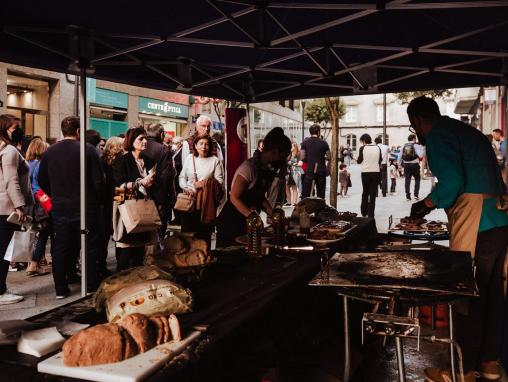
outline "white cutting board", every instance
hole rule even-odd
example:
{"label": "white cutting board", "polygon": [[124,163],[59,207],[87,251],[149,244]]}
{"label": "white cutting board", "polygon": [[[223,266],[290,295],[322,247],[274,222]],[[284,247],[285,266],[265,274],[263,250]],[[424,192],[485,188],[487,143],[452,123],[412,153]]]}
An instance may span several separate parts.
{"label": "white cutting board", "polygon": [[61,352],[39,363],[37,367],[38,372],[99,382],[140,382],[152,374],[160,368],[172,358],[179,354],[193,341],[200,337],[203,332],[195,331],[190,333],[187,337],[178,342],[172,342],[163,344],[123,361],[115,363],[101,365],[82,367],[73,367],[65,366],[63,362],[63,353]]}

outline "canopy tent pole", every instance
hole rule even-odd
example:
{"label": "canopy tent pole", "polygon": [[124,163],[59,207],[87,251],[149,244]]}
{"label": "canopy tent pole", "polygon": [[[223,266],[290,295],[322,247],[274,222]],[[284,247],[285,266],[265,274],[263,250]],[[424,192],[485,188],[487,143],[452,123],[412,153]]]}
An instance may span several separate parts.
{"label": "canopy tent pole", "polygon": [[87,259],[86,252],[87,248],[86,241],[87,236],[86,201],[86,139],[85,135],[87,128],[87,115],[88,109],[86,91],[86,66],[81,63],[79,64],[80,74],[79,78],[80,82],[81,95],[80,122],[80,230],[81,252],[81,293],[82,297],[85,297],[87,293]]}
{"label": "canopy tent pole", "polygon": [[387,109],[386,93],[384,93],[383,96],[383,130],[382,143],[385,145],[387,145]]}
{"label": "canopy tent pole", "polygon": [[250,158],[251,154],[252,143],[251,134],[251,122],[250,118],[251,114],[250,103],[246,103],[246,107],[247,127],[246,135],[247,143],[247,153],[248,153],[247,157]]}

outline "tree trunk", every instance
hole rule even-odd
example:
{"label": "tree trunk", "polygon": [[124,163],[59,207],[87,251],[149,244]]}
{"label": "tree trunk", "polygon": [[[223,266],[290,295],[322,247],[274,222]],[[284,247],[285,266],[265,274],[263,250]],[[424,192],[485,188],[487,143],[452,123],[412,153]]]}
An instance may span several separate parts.
{"label": "tree trunk", "polygon": [[338,109],[340,102],[338,98],[334,103],[330,98],[326,97],[325,100],[330,116],[331,125],[332,141],[331,147],[330,149],[331,153],[329,169],[330,169],[330,205],[335,208],[337,207],[337,200],[338,178],[338,154],[339,122],[339,116]]}
{"label": "tree trunk", "polygon": [[332,137],[330,165],[330,205],[335,208],[337,207],[337,201],[338,179],[338,118],[334,116],[332,119]]}

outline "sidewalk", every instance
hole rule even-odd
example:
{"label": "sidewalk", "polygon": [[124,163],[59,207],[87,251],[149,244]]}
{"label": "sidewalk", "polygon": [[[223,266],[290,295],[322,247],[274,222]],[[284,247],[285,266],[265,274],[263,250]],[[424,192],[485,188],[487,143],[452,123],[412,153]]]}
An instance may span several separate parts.
{"label": "sidewalk", "polygon": [[[397,178],[396,196],[388,193],[386,197],[382,196],[381,191],[379,191],[379,196],[376,200],[375,216],[377,227],[379,232],[387,232],[389,223],[389,217],[399,218],[409,216],[412,204],[417,200],[407,201],[404,189],[404,178]],[[342,197],[338,196],[337,209],[340,211],[349,211],[358,213],[360,215],[361,196],[362,192],[361,173],[361,166],[355,164],[350,167],[352,186],[348,191],[348,197]],[[431,189],[431,184],[430,179],[422,179],[419,192],[420,200],[429,194]],[[448,221],[445,212],[441,209],[436,209],[427,216],[427,219],[435,220]],[[329,203],[329,177],[328,179],[326,197]],[[411,181],[411,194],[413,194],[414,186],[414,180]]]}

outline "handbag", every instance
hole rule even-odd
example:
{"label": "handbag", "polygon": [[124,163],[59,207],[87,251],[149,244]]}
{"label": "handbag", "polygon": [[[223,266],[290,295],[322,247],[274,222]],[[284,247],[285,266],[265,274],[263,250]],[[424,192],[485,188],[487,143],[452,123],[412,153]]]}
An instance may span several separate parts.
{"label": "handbag", "polygon": [[[193,212],[196,207],[196,195],[190,195],[186,193],[182,192],[177,195],[176,203],[175,204],[174,209],[181,212]],[[195,162],[194,155],[192,156],[194,172],[194,178],[197,182],[197,176]]]}
{"label": "handbag", "polygon": [[145,232],[149,232],[157,230],[162,224],[159,213],[154,201],[150,199],[129,199],[118,205],[118,211],[127,234]]}
{"label": "handbag", "polygon": [[36,232],[30,230],[23,231],[14,231],[13,235],[4,256],[4,260],[11,262],[28,262],[32,261],[32,256],[35,245],[36,239]]}

